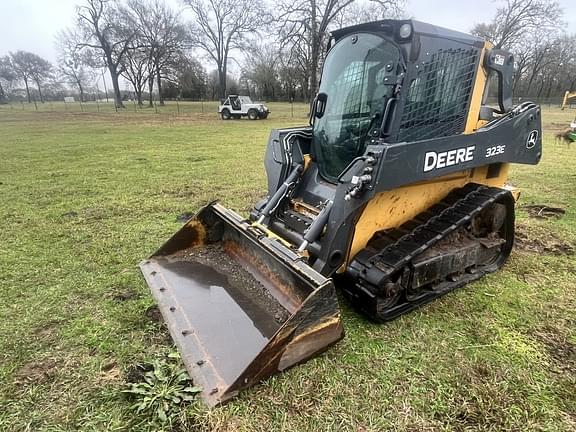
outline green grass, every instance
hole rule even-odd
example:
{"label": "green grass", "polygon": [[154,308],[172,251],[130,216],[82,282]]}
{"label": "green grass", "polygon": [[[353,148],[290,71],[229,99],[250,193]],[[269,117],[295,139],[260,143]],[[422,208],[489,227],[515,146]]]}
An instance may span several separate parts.
{"label": "green grass", "polygon": [[[270,128],[306,123],[305,105],[298,105],[293,118],[289,104],[272,104],[269,121],[219,121],[213,111],[201,114],[197,104],[190,104],[190,115],[143,113],[58,113],[23,111],[0,106],[0,285],[0,430],[156,430],[148,417],[135,414],[123,390],[128,373],[135,364],[150,362],[173,350],[165,330],[145,315],[153,302],[136,264],[160,245],[180,226],[175,217],[214,199],[244,213],[266,190],[262,156]],[[576,257],[516,250],[504,269],[387,325],[370,324],[341,301],[347,338],[321,356],[252,388],[224,407],[208,410],[196,402],[181,412],[182,424],[200,430],[268,431],[367,430],[530,430],[567,431],[576,429],[576,285]],[[552,132],[572,120],[572,112],[545,111],[545,155],[539,166],[514,166],[510,180],[523,189],[522,203],[542,203],[567,209],[563,219],[535,220],[519,209],[518,223],[527,236],[546,242],[576,244],[576,146],[554,145]]]}

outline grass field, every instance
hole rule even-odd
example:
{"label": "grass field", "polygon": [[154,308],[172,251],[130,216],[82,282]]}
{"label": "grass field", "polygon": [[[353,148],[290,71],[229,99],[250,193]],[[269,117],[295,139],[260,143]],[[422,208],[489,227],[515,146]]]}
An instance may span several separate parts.
{"label": "grass field", "polygon": [[[216,198],[238,212],[246,212],[266,189],[262,160],[269,129],[306,123],[305,105],[298,105],[293,118],[290,105],[272,104],[269,121],[220,121],[214,112],[184,116],[137,113],[39,113],[0,107],[0,285],[0,431],[160,430],[155,416],[135,413],[130,398],[123,391],[136,365],[161,359],[174,350],[162,325],[150,318],[151,297],[136,264],[163,243],[180,225],[176,217]],[[250,389],[228,405],[208,411],[198,402],[183,406],[174,425],[183,429],[235,431],[397,430],[404,431],[518,430],[572,431],[576,429],[576,172],[576,146],[554,145],[553,132],[570,122],[575,112],[545,111],[545,152],[539,166],[515,166],[510,181],[523,189],[521,204],[537,203],[567,209],[563,218],[535,219],[522,209],[518,211],[520,243],[504,269],[387,325],[371,325],[341,301],[347,338],[319,357]]]}

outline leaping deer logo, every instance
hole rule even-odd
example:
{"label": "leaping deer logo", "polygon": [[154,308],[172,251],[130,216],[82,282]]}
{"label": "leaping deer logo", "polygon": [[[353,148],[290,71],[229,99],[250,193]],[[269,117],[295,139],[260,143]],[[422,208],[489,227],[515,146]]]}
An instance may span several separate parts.
{"label": "leaping deer logo", "polygon": [[536,144],[538,137],[538,131],[536,130],[532,130],[534,131],[531,131],[526,142],[526,148],[528,149],[532,149]]}

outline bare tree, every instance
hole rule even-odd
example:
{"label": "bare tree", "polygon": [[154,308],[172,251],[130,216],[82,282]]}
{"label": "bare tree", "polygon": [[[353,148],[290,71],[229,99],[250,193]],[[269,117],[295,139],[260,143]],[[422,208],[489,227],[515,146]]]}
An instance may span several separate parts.
{"label": "bare tree", "polygon": [[207,76],[205,71],[200,62],[194,58],[187,55],[183,55],[173,64],[166,68],[164,74],[165,78],[162,92],[166,95],[173,98],[180,97],[190,99],[200,99],[206,97],[207,85]]}
{"label": "bare tree", "polygon": [[152,107],[154,102],[153,98],[154,82],[154,68],[152,64],[153,63],[148,63],[148,68],[147,72],[148,76],[147,82],[148,82],[149,103],[149,107]]}
{"label": "bare tree", "polygon": [[100,54],[110,74],[113,86],[115,103],[116,107],[124,107],[122,102],[118,78],[122,71],[122,61],[127,51],[133,47],[131,43],[136,36],[136,32],[134,23],[127,21],[129,14],[123,13],[118,3],[112,0],[86,0],[83,5],[77,7],[77,26],[82,39],[79,48],[91,48]]}
{"label": "bare tree", "polygon": [[206,82],[207,84],[207,89],[209,96],[209,100],[213,100],[220,96],[219,87],[219,79],[218,70],[214,69],[208,73]]}
{"label": "bare tree", "polygon": [[206,54],[216,63],[218,74],[219,95],[222,99],[226,96],[227,80],[227,70],[230,52],[234,50],[242,50],[246,48],[247,36],[257,33],[270,22],[270,16],[261,0],[181,0],[192,12],[195,19],[191,26],[192,43]]}
{"label": "bare tree", "polygon": [[10,56],[6,55],[7,56],[0,57],[0,103],[4,103],[8,100],[8,96],[7,92],[15,81],[17,81],[18,77],[16,73]]}
{"label": "bare tree", "polygon": [[387,1],[375,0],[356,0],[348,6],[344,8],[336,18],[334,24],[338,27],[344,27],[368,22],[377,20],[397,18],[401,18],[404,13],[406,0]]}
{"label": "bare tree", "polygon": [[153,69],[151,62],[150,56],[147,50],[138,46],[127,51],[126,55],[123,58],[122,63],[123,67],[122,76],[131,83],[135,93],[138,105],[143,106],[143,101],[142,97],[145,85],[151,77]]}
{"label": "bare tree", "polygon": [[245,84],[256,90],[256,96],[274,101],[276,100],[280,89],[280,83],[278,78],[280,58],[279,48],[271,44],[258,44],[251,49],[246,57],[242,73]]}
{"label": "bare tree", "polygon": [[31,78],[28,68],[24,66],[25,64],[24,58],[26,54],[22,51],[19,51],[15,53],[10,53],[10,58],[14,73],[18,76],[18,78],[24,82],[27,96],[28,103],[32,102],[29,85]]}
{"label": "bare tree", "polygon": [[73,29],[65,29],[57,35],[58,57],[58,71],[64,81],[78,89],[80,101],[85,101],[85,89],[94,78],[96,73],[87,65],[91,62],[87,56],[87,51],[79,49],[79,36],[75,33]]}
{"label": "bare tree", "polygon": [[510,48],[530,32],[533,32],[541,35],[545,34],[547,30],[557,28],[561,23],[562,11],[557,1],[549,0],[505,0],[505,5],[497,9],[496,14],[490,23],[482,23],[477,25],[473,28],[472,33],[491,41],[497,48],[507,47]]}
{"label": "bare tree", "polygon": [[563,12],[556,1],[548,0],[502,0],[503,6],[497,9],[495,16],[490,22],[476,25],[471,32],[490,41],[497,47],[504,47],[515,54],[515,62],[514,91],[516,95],[540,98],[560,97],[565,91],[573,88],[576,84],[576,37],[563,34]]}
{"label": "bare tree", "polygon": [[162,96],[162,86],[163,72],[166,67],[179,57],[181,53],[189,44],[188,32],[180,20],[180,15],[174,11],[162,0],[128,0],[128,7],[134,16],[138,34],[140,40],[147,50],[159,95],[160,106],[164,104]]}
{"label": "bare tree", "polygon": [[193,58],[188,57],[185,61],[181,62],[177,71],[178,75],[178,83],[182,97],[187,98],[201,99],[205,97],[207,90],[206,86],[207,76],[206,72],[199,61]]}
{"label": "bare tree", "polygon": [[[547,67],[550,62],[555,60],[551,59],[549,54],[555,43],[555,39],[548,37],[540,40],[533,41],[532,45],[530,48],[530,52],[527,56],[524,74],[526,87],[524,91],[526,96],[530,95],[532,86],[533,83],[537,82],[537,78],[540,74],[542,69]],[[527,55],[522,52],[521,56]],[[521,77],[517,77],[520,81]]]}
{"label": "bare tree", "polygon": [[[318,80],[318,69],[324,47],[327,41],[330,28],[335,24],[351,24],[356,22],[354,16],[346,13],[354,4],[356,0],[279,0],[278,6],[277,21],[281,23],[280,28],[281,42],[283,46],[290,46],[294,53],[294,58],[302,64],[306,71],[309,81],[307,88],[307,97],[311,98],[317,90]],[[370,20],[387,16],[396,16],[401,12],[405,0],[373,0],[369,2],[361,2],[373,12],[378,11],[377,16],[372,16]]]}
{"label": "bare tree", "polygon": [[10,55],[14,69],[18,76],[22,79],[25,84],[27,94],[28,102],[32,102],[30,91],[30,83],[31,81],[35,83],[42,103],[45,101],[42,93],[42,85],[51,77],[52,65],[46,60],[36,54],[25,51],[18,51],[14,53],[11,52]]}
{"label": "bare tree", "polygon": [[549,48],[546,52],[538,73],[538,79],[539,83],[537,97],[544,97],[549,98],[554,95],[561,95],[567,90],[571,90],[575,84],[576,78],[575,74],[576,60],[576,40],[574,36],[559,36],[550,44]]}
{"label": "bare tree", "polygon": [[576,34],[572,34],[563,37],[563,42],[566,46],[566,50],[567,54],[563,59],[562,63],[563,69],[562,75],[564,78],[565,83],[561,93],[563,93],[567,90],[576,90]]}
{"label": "bare tree", "polygon": [[294,51],[290,50],[284,50],[279,53],[278,72],[278,78],[283,92],[286,99],[292,102],[294,99],[303,100],[307,98],[308,78],[305,65],[298,63],[294,57]]}

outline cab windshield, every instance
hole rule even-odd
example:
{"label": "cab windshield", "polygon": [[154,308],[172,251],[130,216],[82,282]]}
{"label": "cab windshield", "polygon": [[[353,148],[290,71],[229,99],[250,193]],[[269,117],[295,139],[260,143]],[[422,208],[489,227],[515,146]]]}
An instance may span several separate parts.
{"label": "cab windshield", "polygon": [[386,39],[369,33],[359,33],[346,37],[337,43],[328,53],[323,69],[323,74],[319,92],[325,94],[326,104],[322,117],[314,119],[313,132],[313,152],[321,174],[326,180],[335,182],[340,174],[354,158],[363,154],[368,143],[380,128],[387,101],[392,97],[394,85],[403,62],[401,53],[397,45]]}

